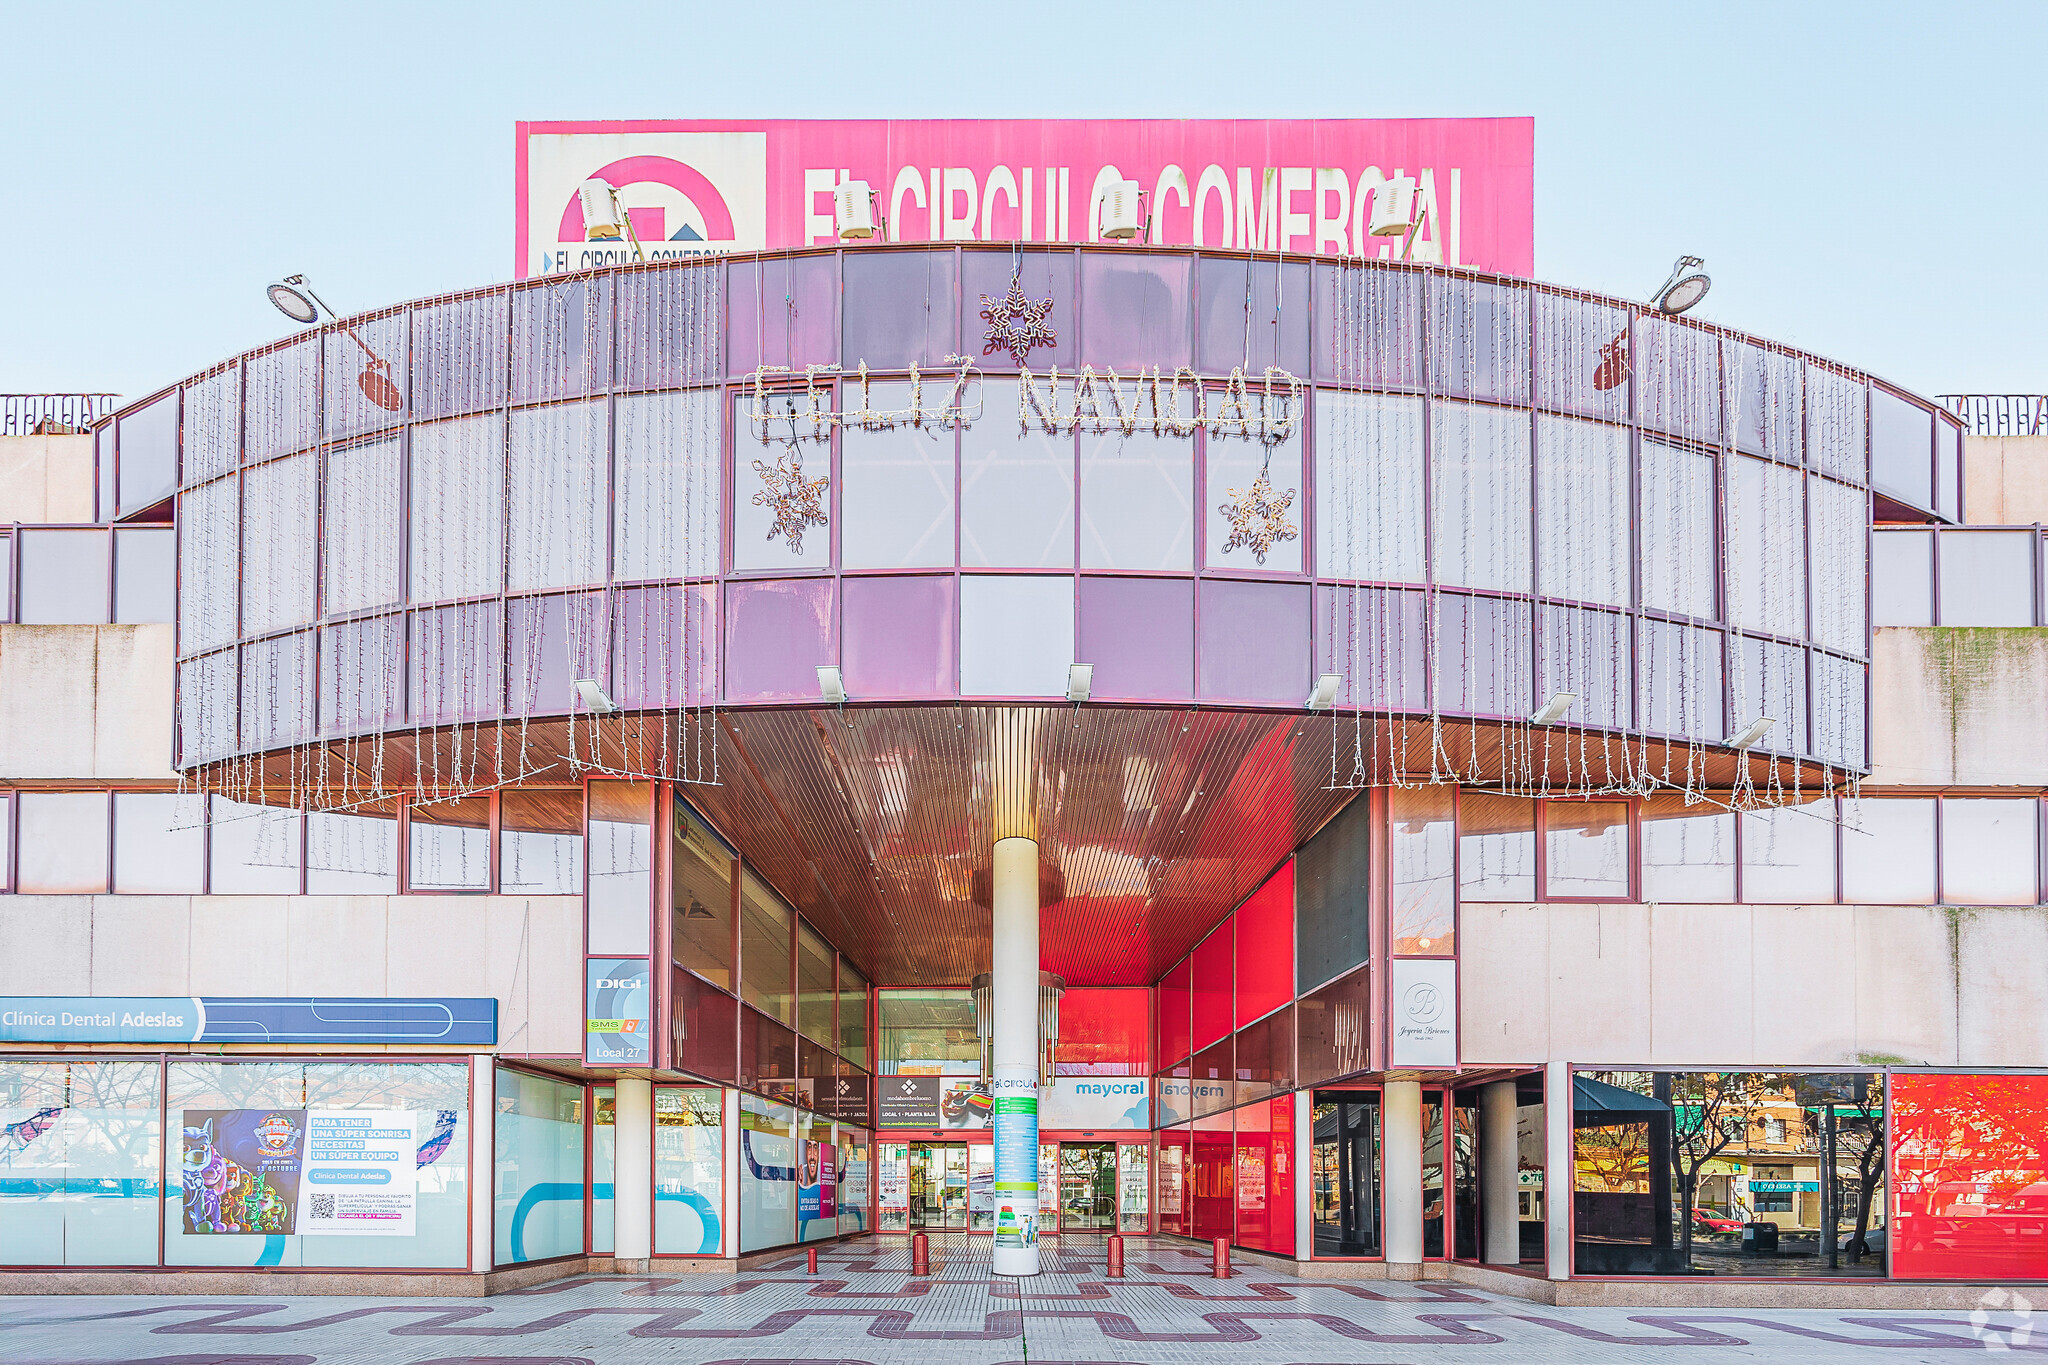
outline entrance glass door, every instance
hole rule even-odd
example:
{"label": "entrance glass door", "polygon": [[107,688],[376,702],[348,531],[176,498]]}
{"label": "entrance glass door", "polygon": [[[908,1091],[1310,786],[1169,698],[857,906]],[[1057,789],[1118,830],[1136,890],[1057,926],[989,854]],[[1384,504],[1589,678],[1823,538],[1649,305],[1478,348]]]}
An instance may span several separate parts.
{"label": "entrance glass door", "polygon": [[909,1230],[964,1231],[968,1229],[968,1173],[967,1150],[963,1144],[911,1144],[908,1151]]}
{"label": "entrance glass door", "polygon": [[1059,1147],[1059,1225],[1062,1231],[1115,1231],[1117,1219],[1117,1168],[1115,1144],[1062,1142]]}

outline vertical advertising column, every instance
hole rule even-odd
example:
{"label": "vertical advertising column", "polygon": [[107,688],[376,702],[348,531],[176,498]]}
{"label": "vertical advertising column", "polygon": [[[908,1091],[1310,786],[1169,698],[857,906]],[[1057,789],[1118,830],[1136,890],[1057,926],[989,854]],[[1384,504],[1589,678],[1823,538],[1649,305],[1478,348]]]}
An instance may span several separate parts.
{"label": "vertical advertising column", "polygon": [[994,1189],[996,1206],[993,1269],[999,1275],[1032,1276],[1040,1272],[1037,1227],[1038,1199],[1039,962],[1038,845],[1034,839],[1010,836],[994,844],[992,890],[991,1066],[995,1155]]}

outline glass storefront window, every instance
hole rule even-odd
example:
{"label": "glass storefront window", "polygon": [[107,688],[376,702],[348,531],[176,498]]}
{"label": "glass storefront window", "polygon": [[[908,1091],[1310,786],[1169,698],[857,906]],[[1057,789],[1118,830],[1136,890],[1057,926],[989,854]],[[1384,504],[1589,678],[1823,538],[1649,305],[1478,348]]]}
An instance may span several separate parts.
{"label": "glass storefront window", "polygon": [[1455,947],[1456,789],[1447,785],[1390,789],[1391,931],[1395,955],[1450,955]]}
{"label": "glass storefront window", "polygon": [[1314,1256],[1319,1257],[1368,1257],[1380,1255],[1380,1113],[1378,1092],[1323,1092],[1316,1092],[1311,1112],[1312,1129],[1309,1172]]}
{"label": "glass storefront window", "polygon": [[980,1075],[981,1053],[971,992],[963,989],[883,989],[877,994],[880,1034],[877,1071],[881,1074]]}
{"label": "glass storefront window", "polygon": [[[182,1184],[165,1192],[164,1263],[174,1266],[460,1269],[467,1264],[469,1225],[468,1065],[464,1062],[302,1061],[234,1061],[172,1057],[168,1064],[167,1121],[181,1135],[171,1160]],[[372,1188],[323,1180],[325,1144],[385,1160],[375,1163],[390,1178]],[[582,1247],[581,1113],[574,1171],[576,1251]],[[373,1218],[378,1234],[345,1231]],[[289,1147],[295,1159],[279,1162],[273,1153]]]}
{"label": "glass storefront window", "polygon": [[1121,1233],[1142,1235],[1149,1231],[1150,1149],[1140,1143],[1125,1143],[1117,1146],[1118,1174],[1118,1209],[1117,1228]]}
{"label": "glass storefront window", "polygon": [[593,1254],[614,1252],[615,1246],[616,1086],[606,1084],[591,1087],[591,1219],[590,1250]]}
{"label": "glass storefront window", "polygon": [[743,873],[741,899],[741,999],[788,1026],[796,1023],[791,977],[793,911],[750,869]]}
{"label": "glass storefront window", "polygon": [[838,1129],[838,1156],[837,1227],[841,1236],[867,1231],[869,1224],[869,1214],[872,1142],[870,1133],[841,1125]]}
{"label": "glass storefront window", "polygon": [[718,1254],[722,1246],[722,1092],[714,1087],[661,1087],[654,1089],[654,1251],[658,1254]]}
{"label": "glass storefront window", "polygon": [[795,1128],[797,1113],[793,1108],[742,1093],[740,1123],[740,1249],[742,1253],[789,1244],[796,1240],[796,1180],[799,1148]]}
{"label": "glass storefront window", "polygon": [[495,1230],[494,1264],[505,1265],[577,1254],[584,1251],[584,1089],[580,1085],[502,1068],[496,1072],[494,1130],[496,1161],[494,1184]]}
{"label": "glass storefront window", "polygon": [[1832,903],[1836,898],[1836,811],[1833,799],[1742,812],[1742,899],[1748,903]]}
{"label": "glass storefront window", "polygon": [[303,854],[300,812],[284,808],[235,802],[217,795],[210,799],[210,887],[213,894],[296,894],[300,891]]}
{"label": "glass storefront window", "polygon": [[652,904],[652,784],[614,781],[594,781],[588,784],[587,837],[588,880],[588,951],[593,954],[638,955],[648,953]]}
{"label": "glass storefront window", "polygon": [[733,991],[733,896],[734,854],[691,810],[678,801],[675,806],[672,852],[672,951],[677,962],[723,990]]}
{"label": "glass storefront window", "polygon": [[357,813],[311,812],[307,820],[307,893],[311,895],[390,895],[398,892],[398,856],[397,813],[395,800],[358,807]]}
{"label": "glass storefront window", "polygon": [[0,1186],[0,1265],[153,1266],[158,1262],[156,1222],[162,1133],[159,1065],[155,1058],[130,1061],[0,1060],[0,1127],[6,1134]]}
{"label": "glass storefront window", "polygon": [[198,893],[204,888],[204,800],[195,794],[118,792],[114,794],[114,855],[113,890],[118,893]]}
{"label": "glass storefront window", "polygon": [[904,1143],[885,1142],[875,1144],[876,1226],[879,1231],[908,1231],[910,1215],[910,1180],[909,1145]]}

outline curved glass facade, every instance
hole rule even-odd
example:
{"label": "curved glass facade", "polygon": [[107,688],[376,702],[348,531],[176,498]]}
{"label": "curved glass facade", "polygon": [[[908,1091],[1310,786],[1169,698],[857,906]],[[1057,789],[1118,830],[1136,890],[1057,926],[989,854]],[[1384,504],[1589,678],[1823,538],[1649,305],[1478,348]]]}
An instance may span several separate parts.
{"label": "curved glass facade", "polygon": [[[1873,495],[1910,502],[1935,457],[1936,409],[1813,356],[1589,295],[1437,268],[1282,261],[1203,251],[868,247],[617,269],[418,302],[251,353],[181,386],[178,460],[180,765],[395,729],[570,714],[587,678],[627,710],[818,702],[817,666],[839,666],[852,700],[1063,699],[1070,662],[1092,662],[1094,701],[1297,708],[1319,674],[1340,674],[1340,710],[1521,720],[1555,692],[1573,692],[1573,725],[1709,744],[1771,716],[1763,750],[1865,769],[1868,540]],[[989,345],[1013,282],[1052,337]]]}

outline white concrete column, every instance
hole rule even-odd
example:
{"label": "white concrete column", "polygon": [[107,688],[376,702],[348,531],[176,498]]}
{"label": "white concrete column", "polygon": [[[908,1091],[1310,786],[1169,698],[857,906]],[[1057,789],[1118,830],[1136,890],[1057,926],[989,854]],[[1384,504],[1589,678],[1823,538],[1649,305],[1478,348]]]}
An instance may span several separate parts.
{"label": "white concrete column", "polygon": [[652,1088],[649,1079],[620,1076],[615,1082],[613,1183],[614,1255],[619,1260],[646,1260],[652,1255],[653,1155],[653,1121]]}
{"label": "white concrete column", "polygon": [[1311,1260],[1314,1238],[1312,1161],[1313,1143],[1313,1099],[1311,1091],[1303,1090],[1294,1093],[1294,1188],[1295,1210],[1295,1260],[1305,1262]]}
{"label": "white concrete column", "polygon": [[1032,1276],[1039,1273],[1037,1230],[1038,1194],[1039,951],[1038,844],[1032,838],[1008,837],[994,843],[992,885],[991,1048],[996,1218],[992,1270],[1004,1276]]}
{"label": "white concrete column", "polygon": [[1574,1179],[1574,1110],[1575,1100],[1569,1063],[1554,1061],[1547,1064],[1545,1086],[1546,1166],[1544,1180],[1547,1252],[1546,1276],[1553,1281],[1571,1278],[1573,1259],[1571,1220]]}
{"label": "white concrete column", "polygon": [[1519,1141],[1516,1081],[1506,1080],[1480,1087],[1477,1135],[1483,1253],[1485,1263],[1515,1265],[1520,1261],[1518,1194]]}
{"label": "white concrete column", "polygon": [[1419,1266],[1423,1258],[1422,1121],[1421,1083],[1417,1081],[1387,1081],[1382,1091],[1382,1136],[1384,1179],[1384,1235],[1386,1261]]}
{"label": "white concrete column", "polygon": [[721,1235],[724,1258],[737,1260],[741,1254],[740,1212],[741,1160],[741,1093],[729,1088],[723,1091],[722,1198],[722,1222]]}
{"label": "white concrete column", "polygon": [[492,1270],[494,1254],[494,1199],[496,1187],[494,1121],[495,1109],[495,1057],[490,1054],[477,1054],[470,1057],[469,1120],[471,1148],[468,1177],[470,1202],[470,1271],[484,1274]]}

